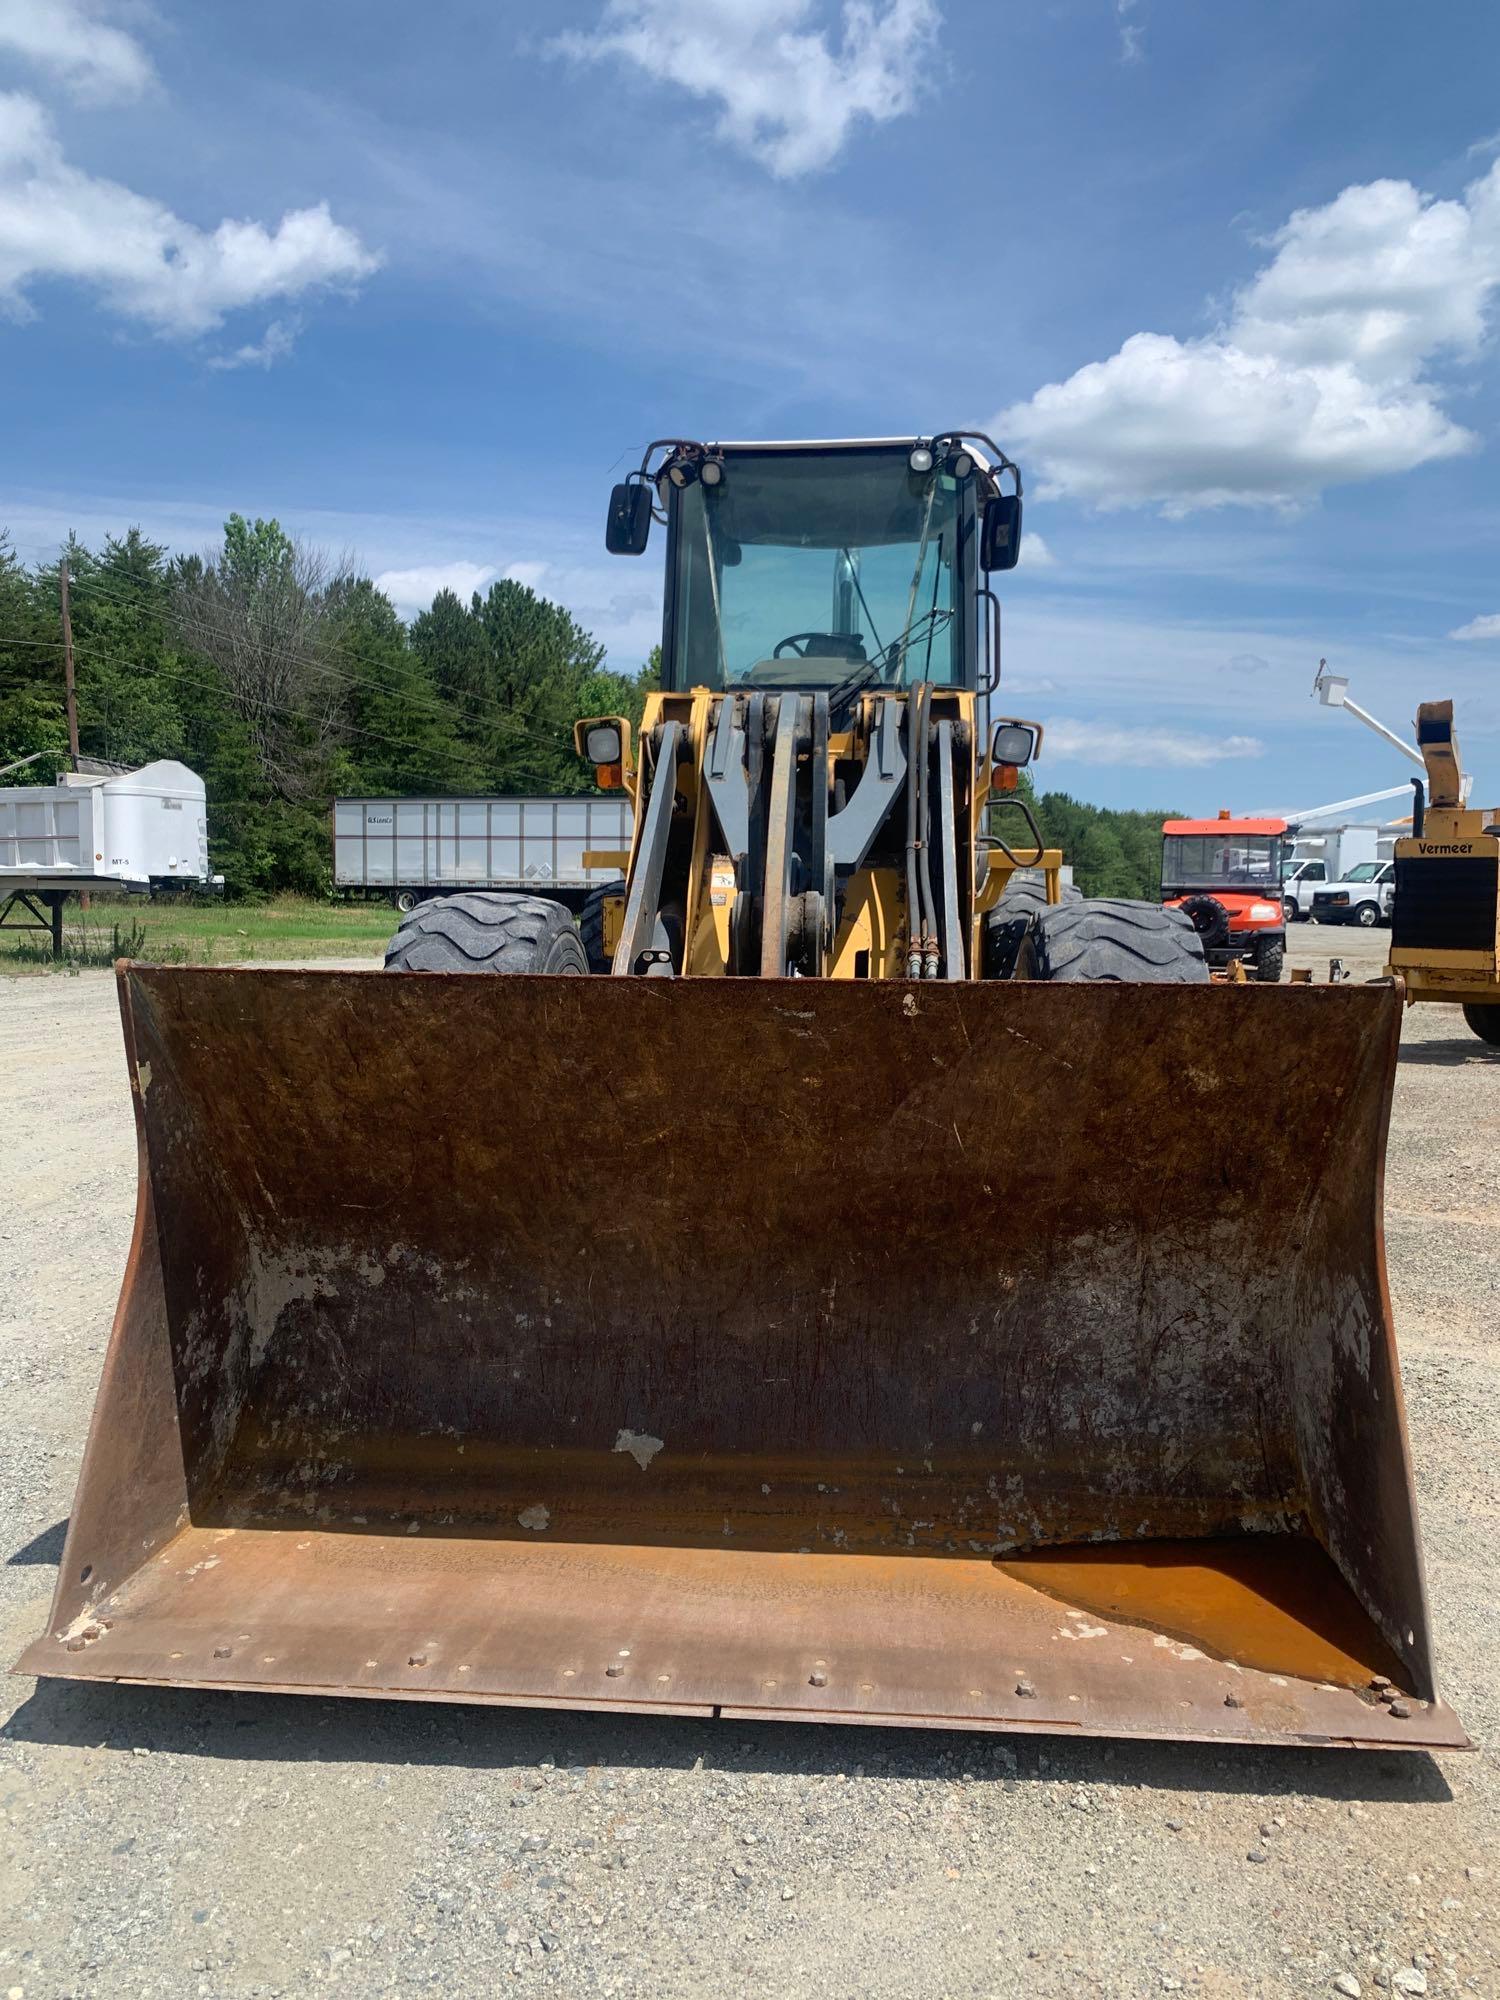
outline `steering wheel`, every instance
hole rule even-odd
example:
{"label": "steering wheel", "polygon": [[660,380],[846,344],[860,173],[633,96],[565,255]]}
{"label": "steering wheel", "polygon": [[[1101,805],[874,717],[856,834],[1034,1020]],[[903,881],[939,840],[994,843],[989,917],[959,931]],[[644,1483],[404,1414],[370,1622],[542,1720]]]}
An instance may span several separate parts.
{"label": "steering wheel", "polygon": [[816,651],[821,656],[848,660],[851,665],[861,663],[865,657],[863,641],[858,635],[835,634],[824,631],[811,631],[789,635],[777,643],[772,658],[781,658],[788,651],[800,658],[807,658],[810,651]]}

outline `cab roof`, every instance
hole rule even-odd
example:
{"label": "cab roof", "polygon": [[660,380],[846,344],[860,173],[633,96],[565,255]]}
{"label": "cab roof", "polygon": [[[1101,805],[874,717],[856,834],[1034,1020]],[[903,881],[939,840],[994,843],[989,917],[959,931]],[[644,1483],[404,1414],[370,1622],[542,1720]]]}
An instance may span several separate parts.
{"label": "cab roof", "polygon": [[1265,836],[1286,834],[1288,822],[1278,817],[1237,818],[1215,817],[1214,818],[1169,820],[1163,823],[1163,835],[1187,835],[1240,834]]}

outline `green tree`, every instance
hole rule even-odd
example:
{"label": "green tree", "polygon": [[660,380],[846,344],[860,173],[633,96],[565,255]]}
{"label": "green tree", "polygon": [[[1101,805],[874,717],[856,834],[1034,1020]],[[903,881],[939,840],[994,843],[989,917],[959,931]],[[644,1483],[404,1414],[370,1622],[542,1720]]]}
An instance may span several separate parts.
{"label": "green tree", "polygon": [[55,597],[49,611],[36,578],[20,563],[5,532],[0,532],[0,765],[47,752],[41,763],[28,765],[0,781],[8,785],[51,781],[55,766],[66,757],[68,741],[64,711],[61,633]]}

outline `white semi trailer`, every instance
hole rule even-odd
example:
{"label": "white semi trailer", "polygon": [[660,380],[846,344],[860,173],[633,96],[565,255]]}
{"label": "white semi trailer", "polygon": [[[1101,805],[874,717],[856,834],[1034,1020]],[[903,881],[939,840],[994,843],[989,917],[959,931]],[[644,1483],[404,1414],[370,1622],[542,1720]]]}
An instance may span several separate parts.
{"label": "white semi trailer", "polygon": [[[580,911],[589,894],[621,876],[631,835],[631,802],[622,794],[611,796],[412,798],[348,798],[335,800],[331,820],[335,887],[379,892],[405,913],[428,896],[452,894],[463,889],[531,890]],[[591,865],[590,856],[609,857]]]}

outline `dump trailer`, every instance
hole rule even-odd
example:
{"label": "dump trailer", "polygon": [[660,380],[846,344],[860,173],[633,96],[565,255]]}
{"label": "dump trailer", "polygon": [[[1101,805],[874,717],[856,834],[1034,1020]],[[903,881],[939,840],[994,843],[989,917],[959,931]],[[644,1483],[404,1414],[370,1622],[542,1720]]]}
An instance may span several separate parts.
{"label": "dump trailer", "polygon": [[1387,974],[1404,982],[1408,1000],[1460,1005],[1467,1026],[1484,1041],[1500,1047],[1500,808],[1469,808],[1451,700],[1419,704],[1415,734],[1426,770],[1426,783],[1415,779],[1412,833],[1396,840],[1392,933]]}
{"label": "dump trailer", "polygon": [[585,905],[593,889],[605,887],[609,878],[584,863],[585,854],[617,847],[628,830],[628,801],[624,797],[544,796],[521,797],[420,798],[338,798],[331,805],[333,878],[335,889],[382,893],[404,915],[432,896],[486,888],[541,893],[577,912]]}
{"label": "dump trailer", "polygon": [[607,546],[639,557],[656,523],[667,537],[662,683],[642,715],[581,722],[578,748],[632,804],[629,844],[588,864],[619,869],[580,924],[544,897],[464,893],[425,902],[398,926],[382,974],[121,966],[119,980],[142,1161],[137,1228],[49,1626],[21,1662],[29,1673],[176,1684],[688,1714],[1397,1748],[1465,1741],[1437,1690],[1382,1245],[1379,1188],[1402,999],[1396,983],[1291,989],[1211,983],[1196,931],[1180,910],[1068,894],[1016,786],[1043,730],[1000,711],[997,582],[1020,550],[1020,474],[987,438],[950,434],[830,445],[658,442],[610,498]]}

